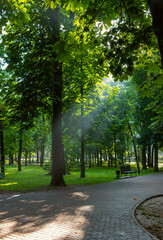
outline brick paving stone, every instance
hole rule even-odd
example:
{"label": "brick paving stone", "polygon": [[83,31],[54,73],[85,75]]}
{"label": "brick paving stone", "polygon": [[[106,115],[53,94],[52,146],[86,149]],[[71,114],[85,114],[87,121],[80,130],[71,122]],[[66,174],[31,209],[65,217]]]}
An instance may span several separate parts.
{"label": "brick paving stone", "polygon": [[55,190],[46,192],[34,192],[23,194],[0,194],[0,239],[5,240],[76,240],[155,240],[156,238],[152,236],[139,226],[133,218],[133,210],[137,204],[149,197],[163,193],[162,180],[163,182],[163,172],[151,175],[143,176],[107,183],[88,186],[61,188],[56,188]]}

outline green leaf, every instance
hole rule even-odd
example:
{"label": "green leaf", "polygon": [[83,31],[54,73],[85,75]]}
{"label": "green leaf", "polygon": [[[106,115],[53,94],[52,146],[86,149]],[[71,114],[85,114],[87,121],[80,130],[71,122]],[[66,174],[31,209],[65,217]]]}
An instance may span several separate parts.
{"label": "green leaf", "polygon": [[162,85],[163,83],[163,75],[159,75],[154,81],[153,83],[155,84]]}
{"label": "green leaf", "polygon": [[50,2],[50,7],[51,9],[55,9],[56,8],[58,3],[57,4],[58,1],[55,2],[53,1]]}

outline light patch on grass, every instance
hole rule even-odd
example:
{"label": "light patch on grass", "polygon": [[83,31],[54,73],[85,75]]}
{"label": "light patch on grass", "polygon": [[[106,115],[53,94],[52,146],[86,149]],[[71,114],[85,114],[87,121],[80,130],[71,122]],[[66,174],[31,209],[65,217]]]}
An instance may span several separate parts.
{"label": "light patch on grass", "polygon": [[18,184],[17,182],[14,182],[10,183],[0,184],[0,186],[8,186]]}

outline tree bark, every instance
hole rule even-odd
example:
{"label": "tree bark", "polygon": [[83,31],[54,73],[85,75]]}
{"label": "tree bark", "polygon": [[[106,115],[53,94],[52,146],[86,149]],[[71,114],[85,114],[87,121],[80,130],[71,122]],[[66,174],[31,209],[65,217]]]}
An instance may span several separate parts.
{"label": "tree bark", "polygon": [[[1,146],[1,173],[5,173],[5,166],[4,168],[5,164],[5,160],[4,147],[4,141],[3,130],[0,130],[0,138],[1,144],[0,142]],[[2,124],[0,124],[0,127],[2,127]]]}
{"label": "tree bark", "polygon": [[[41,148],[40,161],[40,167],[43,167],[44,159],[45,144],[45,135],[44,126],[43,127],[43,132],[42,141]],[[43,116],[43,125],[44,125],[45,119],[44,118],[44,114]]]}
{"label": "tree bark", "polygon": [[148,0],[148,2],[150,9],[152,17],[152,23],[154,30],[155,33],[158,41],[161,58],[162,66],[163,69],[163,1],[161,0]]}
{"label": "tree bark", "polygon": [[22,132],[20,129],[20,136],[19,143],[19,147],[18,160],[18,171],[21,171],[21,162],[22,148]]}
{"label": "tree bark", "polygon": [[108,148],[108,167],[112,166],[111,165],[111,156],[109,146]]}
{"label": "tree bark", "polygon": [[100,166],[102,166],[102,148],[100,148]]}
{"label": "tree bark", "polygon": [[152,167],[151,153],[151,145],[148,145],[148,167]]}
{"label": "tree bark", "polygon": [[115,151],[115,167],[117,167],[117,149],[116,138],[116,134],[114,137]]}
{"label": "tree bark", "polygon": [[0,103],[0,147],[1,153],[0,151],[1,155],[1,173],[5,173],[5,167],[4,169],[5,164],[5,160],[4,147],[4,142],[3,129],[3,125],[1,117],[2,117],[2,106]]}
{"label": "tree bark", "polygon": [[29,153],[29,165],[31,165],[31,153]]}
{"label": "tree bark", "polygon": [[52,177],[50,185],[55,186],[65,186],[64,177],[63,179],[64,169],[64,158],[62,140],[62,64],[56,63],[58,66],[58,68],[56,70],[56,78],[57,91],[55,92],[57,95],[53,101],[53,109],[52,128]]}
{"label": "tree bark", "polygon": [[96,164],[97,157],[96,152],[95,150],[94,152],[94,163]]}
{"label": "tree bark", "polygon": [[13,157],[13,153],[9,153],[9,165],[12,165],[14,162]]}
{"label": "tree bark", "polygon": [[142,145],[142,167],[143,169],[147,169],[146,162],[146,146],[144,145]]}
{"label": "tree bark", "polygon": [[97,166],[99,166],[99,148],[97,146],[97,153],[96,151],[97,155]]}
{"label": "tree bark", "polygon": [[154,171],[157,172],[159,171],[158,164],[158,145],[156,144],[154,145],[155,155],[154,167]]}
{"label": "tree bark", "polygon": [[[51,86],[52,106],[52,120],[51,124],[52,138],[52,177],[50,185],[55,186],[65,186],[64,178],[63,177],[64,169],[63,171],[64,165],[64,157],[62,143],[62,90],[63,86],[62,77],[62,63],[59,63],[56,59],[57,55],[54,48],[54,50],[52,60],[53,72],[53,76],[51,80],[52,84]],[[49,19],[49,23],[48,23],[52,30],[51,35],[52,33],[52,44],[54,44],[58,41],[60,40],[60,25],[58,19],[58,15],[59,11],[58,8],[53,9],[49,8],[47,11],[48,19]]]}
{"label": "tree bark", "polygon": [[27,163],[28,153],[26,149],[25,154],[25,166],[27,166]]}
{"label": "tree bark", "polygon": [[154,160],[153,162],[154,152],[154,146],[152,146],[151,161],[152,165],[153,168],[154,163],[153,165]]}
{"label": "tree bark", "polygon": [[38,152],[36,152],[37,156],[37,160],[36,161],[38,165],[39,163],[39,149],[38,146],[36,151]]}
{"label": "tree bark", "polygon": [[80,159],[81,165],[81,173],[80,177],[83,178],[85,178],[85,170],[84,155],[84,113],[83,98],[83,85],[81,85],[81,102],[82,100],[81,107],[81,155]]}
{"label": "tree bark", "polygon": [[92,167],[91,162],[92,158],[91,157],[91,151],[89,149],[89,168],[91,168]]}

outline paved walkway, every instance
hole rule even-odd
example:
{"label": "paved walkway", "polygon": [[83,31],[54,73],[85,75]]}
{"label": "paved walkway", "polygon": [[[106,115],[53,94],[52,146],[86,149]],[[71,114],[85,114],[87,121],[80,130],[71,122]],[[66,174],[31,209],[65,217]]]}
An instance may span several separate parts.
{"label": "paved walkway", "polygon": [[54,191],[44,192],[35,192],[23,194],[0,194],[0,239],[21,240],[106,240],[154,240],[155,238],[150,235],[137,224],[132,216],[133,210],[138,203],[151,196],[159,194],[163,194],[163,173],[156,174],[131,178],[113,182],[89,186],[75,187],[56,189]]}

